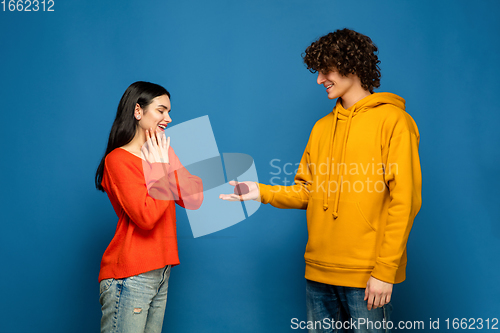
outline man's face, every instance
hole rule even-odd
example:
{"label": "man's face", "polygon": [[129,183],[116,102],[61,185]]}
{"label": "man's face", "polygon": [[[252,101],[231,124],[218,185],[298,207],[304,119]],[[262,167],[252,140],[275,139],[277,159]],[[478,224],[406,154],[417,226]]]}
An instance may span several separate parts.
{"label": "man's face", "polygon": [[335,99],[344,96],[354,85],[356,76],[353,74],[349,74],[346,76],[341,76],[337,70],[334,70],[327,73],[323,73],[318,71],[317,83],[324,86],[328,95],[328,99]]}

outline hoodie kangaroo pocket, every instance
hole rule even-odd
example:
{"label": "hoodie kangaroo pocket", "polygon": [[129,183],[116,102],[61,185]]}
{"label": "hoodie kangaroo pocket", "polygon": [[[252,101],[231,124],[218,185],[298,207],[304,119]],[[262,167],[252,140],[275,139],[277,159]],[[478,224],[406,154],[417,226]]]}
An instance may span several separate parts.
{"label": "hoodie kangaroo pocket", "polygon": [[306,248],[305,259],[332,266],[366,268],[373,267],[375,263],[375,256],[377,240],[377,231],[367,219],[361,209],[359,203],[352,201],[340,201],[338,207],[338,217],[334,219],[333,214],[334,200],[330,199],[328,203],[328,208],[325,212],[323,208],[323,203],[322,199],[310,201],[307,213],[308,229],[309,238]]}
{"label": "hoodie kangaroo pocket", "polygon": [[373,264],[375,257],[377,234],[376,230],[366,218],[362,211],[358,202],[339,201],[338,219],[332,219],[333,227],[332,240],[336,242],[337,253],[342,260],[347,265],[364,266]]}
{"label": "hoodie kangaroo pocket", "polygon": [[363,212],[359,203],[360,202],[357,202],[355,203],[358,210],[363,219],[370,228],[371,229],[375,232],[377,231],[376,228],[375,229],[369,220],[368,220]]}

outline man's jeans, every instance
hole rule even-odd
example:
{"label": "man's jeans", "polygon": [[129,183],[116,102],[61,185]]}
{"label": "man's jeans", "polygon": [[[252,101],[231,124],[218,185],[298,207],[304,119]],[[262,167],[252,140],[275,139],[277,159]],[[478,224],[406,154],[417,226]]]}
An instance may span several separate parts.
{"label": "man's jeans", "polygon": [[364,301],[365,293],[365,288],[360,288],[344,287],[325,284],[313,281],[306,280],[307,319],[309,326],[309,333],[351,332],[360,333],[372,332],[373,333],[386,333],[390,332],[387,326],[392,308],[392,304],[388,303],[381,308],[367,310],[367,301]]}
{"label": "man's jeans", "polygon": [[100,282],[100,303],[102,307],[101,333],[161,333],[166,305],[168,285],[171,266],[166,267],[123,279],[105,279]]}

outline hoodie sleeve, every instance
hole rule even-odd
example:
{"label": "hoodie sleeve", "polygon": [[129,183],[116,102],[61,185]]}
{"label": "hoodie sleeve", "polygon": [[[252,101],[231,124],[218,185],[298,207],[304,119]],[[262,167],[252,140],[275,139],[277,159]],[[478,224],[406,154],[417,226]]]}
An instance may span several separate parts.
{"label": "hoodie sleeve", "polygon": [[299,167],[294,179],[294,185],[288,186],[258,184],[262,203],[265,204],[269,203],[275,207],[285,209],[306,209],[308,202],[311,188],[312,176],[309,168],[310,160],[310,155],[309,150],[311,139],[310,138],[300,162]]}
{"label": "hoodie sleeve", "polygon": [[399,266],[407,265],[401,259],[406,250],[407,241],[413,221],[421,206],[421,172],[418,152],[419,138],[417,130],[407,129],[402,133],[391,138],[389,145],[385,173],[385,182],[390,192],[390,201],[388,211],[388,217],[380,252],[371,275],[380,280],[391,283],[395,283],[396,272]]}

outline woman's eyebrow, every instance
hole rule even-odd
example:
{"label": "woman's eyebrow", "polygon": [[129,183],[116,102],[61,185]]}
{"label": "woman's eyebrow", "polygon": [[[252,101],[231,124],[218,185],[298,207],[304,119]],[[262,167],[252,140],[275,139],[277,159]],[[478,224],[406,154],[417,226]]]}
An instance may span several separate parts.
{"label": "woman's eyebrow", "polygon": [[166,106],[162,105],[158,105],[158,107],[165,108],[163,109],[169,110]]}

